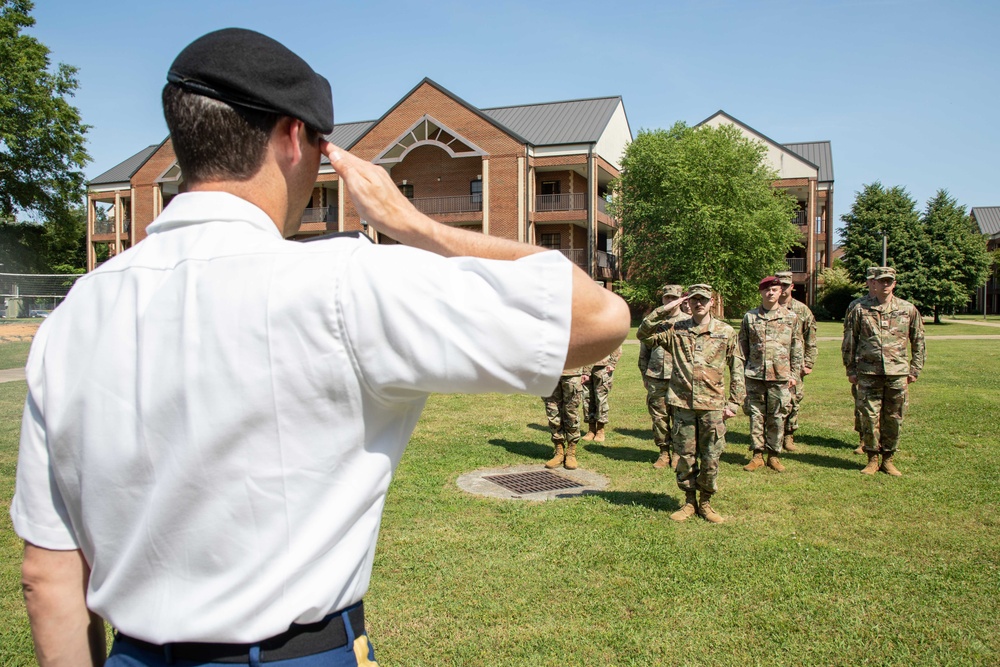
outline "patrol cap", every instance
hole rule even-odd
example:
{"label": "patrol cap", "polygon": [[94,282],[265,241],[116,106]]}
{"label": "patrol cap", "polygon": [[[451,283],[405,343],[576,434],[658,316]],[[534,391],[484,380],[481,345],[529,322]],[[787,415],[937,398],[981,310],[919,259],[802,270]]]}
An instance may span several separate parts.
{"label": "patrol cap", "polygon": [[333,108],[331,88],[327,79],[317,73],[302,59],[277,41],[254,31],[238,28],[227,28],[206,34],[192,42],[176,57],[167,74],[167,80],[190,92],[208,97],[233,105],[297,118],[324,135],[333,131]]}
{"label": "patrol cap", "polygon": [[702,296],[709,299],[713,298],[713,292],[711,286],[707,284],[694,284],[688,287],[687,292],[689,297]]}
{"label": "patrol cap", "polygon": [[762,279],[759,283],[758,289],[761,290],[766,289],[774,285],[781,285],[780,281],[777,277],[772,275],[773,276],[768,276]]}
{"label": "patrol cap", "polygon": [[866,273],[866,280],[874,279],[875,274],[878,270],[880,268],[876,266],[872,266],[867,268]]}
{"label": "patrol cap", "polygon": [[878,280],[885,278],[890,278],[894,280],[896,279],[896,271],[894,267],[889,267],[885,266],[883,267],[875,267],[872,278]]}
{"label": "patrol cap", "polygon": [[791,285],[793,282],[793,275],[791,271],[782,271],[775,273],[775,276],[782,285]]}
{"label": "patrol cap", "polygon": [[661,299],[667,296],[678,298],[682,296],[684,290],[683,286],[674,284],[665,284],[658,289],[657,294]]}

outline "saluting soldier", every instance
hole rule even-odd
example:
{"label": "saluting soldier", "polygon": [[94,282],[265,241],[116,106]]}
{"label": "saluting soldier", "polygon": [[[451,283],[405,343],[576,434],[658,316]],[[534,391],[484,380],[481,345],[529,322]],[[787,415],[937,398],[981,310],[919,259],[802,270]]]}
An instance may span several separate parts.
{"label": "saluting soldier", "polygon": [[739,334],[739,353],[745,364],[746,390],[747,396],[744,408],[750,418],[751,460],[743,469],[753,471],[765,465],[765,452],[767,466],[778,472],[785,471],[780,459],[784,430],[784,422],[789,410],[790,391],[800,379],[803,360],[802,341],[797,315],[778,303],[782,289],[779,279],[769,275],[758,283],[762,304],[744,315]]}
{"label": "saluting soldier", "polygon": [[[710,314],[714,301],[712,289],[708,284],[695,284],[688,289],[688,296],[661,306],[642,322],[637,335],[640,340],[650,345],[661,345],[672,355],[672,370],[668,387],[667,401],[673,410],[672,446],[679,457],[676,468],[677,485],[685,494],[685,504],[669,518],[676,521],[684,521],[697,513],[711,523],[723,523],[723,517],[710,506],[710,498],[717,490],[718,461],[725,446],[726,420],[734,416],[745,395],[742,364],[738,356],[736,334],[732,327]],[[691,317],[672,322],[667,321],[668,313],[686,299],[691,303]],[[724,386],[725,368],[731,369],[728,398]]]}
{"label": "saluting soldier", "polygon": [[[672,370],[672,354],[661,345],[653,345],[640,341],[639,359],[638,364],[647,393],[646,406],[652,420],[653,440],[659,451],[659,456],[653,464],[654,468],[661,469],[669,466],[676,469],[678,455],[672,451],[670,442],[671,416],[672,408],[667,402],[667,392]],[[683,286],[669,284],[661,287],[659,291],[662,306],[676,300],[683,295]],[[677,321],[689,318],[689,314],[683,313],[680,304],[655,317],[664,317],[664,325],[658,325],[664,330]],[[647,318],[654,317],[655,310]]]}
{"label": "saluting soldier", "polygon": [[803,343],[803,364],[801,374],[796,384],[790,390],[790,401],[789,413],[785,421],[783,449],[792,453],[798,449],[794,442],[794,433],[798,428],[799,407],[804,396],[804,377],[811,374],[817,355],[816,319],[811,310],[807,305],[793,297],[793,277],[791,271],[782,271],[775,274],[781,284],[782,289],[779,304],[795,313],[799,319],[800,332]]}
{"label": "saluting soldier", "polygon": [[862,435],[868,462],[861,473],[872,476],[878,470],[893,476],[902,476],[892,461],[897,450],[900,428],[908,403],[908,385],[917,380],[925,360],[924,328],[920,314],[914,305],[894,295],[896,273],[894,267],[877,267],[874,272],[873,296],[865,297],[849,312],[845,322],[845,334],[842,347],[843,359],[849,381],[857,387],[856,405],[861,417]]}

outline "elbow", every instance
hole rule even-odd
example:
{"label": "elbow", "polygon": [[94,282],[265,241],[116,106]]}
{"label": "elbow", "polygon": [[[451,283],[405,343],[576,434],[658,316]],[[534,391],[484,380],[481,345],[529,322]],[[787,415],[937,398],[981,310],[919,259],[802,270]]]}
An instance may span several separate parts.
{"label": "elbow", "polygon": [[631,318],[628,306],[622,298],[608,290],[599,307],[587,309],[585,313],[574,314],[570,335],[570,341],[566,364],[570,368],[594,363],[607,356],[619,347],[628,335],[631,323]]}

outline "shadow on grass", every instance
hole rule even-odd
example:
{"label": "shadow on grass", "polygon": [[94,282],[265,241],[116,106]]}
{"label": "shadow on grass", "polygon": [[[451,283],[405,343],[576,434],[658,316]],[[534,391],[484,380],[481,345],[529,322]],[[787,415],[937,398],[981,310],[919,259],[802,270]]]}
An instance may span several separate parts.
{"label": "shadow on grass", "polygon": [[587,495],[599,497],[611,504],[625,506],[641,506],[651,510],[672,513],[681,507],[678,499],[663,493],[614,491],[594,491],[585,493]]}
{"label": "shadow on grass", "polygon": [[642,449],[631,447],[612,447],[604,445],[581,441],[580,445],[585,450],[591,453],[613,460],[622,461],[645,462],[650,462],[655,461],[658,456],[658,451],[654,451],[652,447],[646,449]]}
{"label": "shadow on grass", "polygon": [[538,431],[548,434],[550,431],[549,427],[545,424],[531,423],[527,423],[527,428]]}
{"label": "shadow on grass", "polygon": [[512,441],[500,439],[490,439],[489,444],[502,447],[513,454],[531,459],[536,459],[544,462],[552,457],[553,448],[552,445],[546,445],[533,442],[521,441]]}
{"label": "shadow on grass", "polygon": [[[858,470],[862,467],[856,462],[816,453],[799,451],[794,453],[784,452],[780,455],[781,460],[786,463],[812,465],[810,466],[847,470]],[[724,451],[720,458],[720,462],[741,467],[750,461],[750,455],[747,450]]]}
{"label": "shadow on grass", "polygon": [[653,438],[653,434],[651,429],[641,429],[619,428],[615,428],[614,432],[618,434],[643,440],[647,440],[651,441]]}
{"label": "shadow on grass", "polygon": [[808,446],[815,446],[824,447],[832,449],[855,449],[857,445],[846,441],[842,439],[830,438],[822,436],[801,436],[795,435],[795,442]]}

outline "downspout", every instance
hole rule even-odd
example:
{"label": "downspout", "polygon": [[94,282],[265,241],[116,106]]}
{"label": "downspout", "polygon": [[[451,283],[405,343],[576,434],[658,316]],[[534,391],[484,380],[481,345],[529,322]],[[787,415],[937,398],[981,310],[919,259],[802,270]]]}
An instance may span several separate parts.
{"label": "downspout", "polygon": [[594,180],[593,157],[594,144],[590,144],[588,151],[587,165],[588,183],[587,189],[588,257],[588,274],[591,279],[595,279],[596,270],[596,213],[594,209],[596,208],[596,197],[592,196],[595,186]]}

